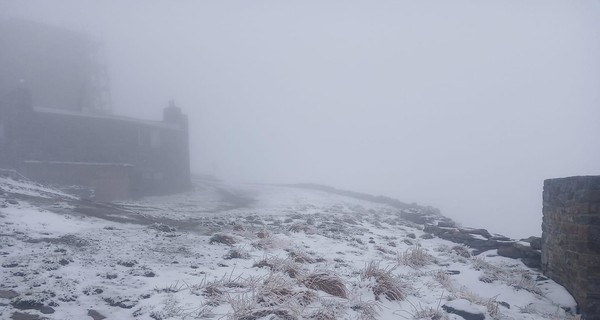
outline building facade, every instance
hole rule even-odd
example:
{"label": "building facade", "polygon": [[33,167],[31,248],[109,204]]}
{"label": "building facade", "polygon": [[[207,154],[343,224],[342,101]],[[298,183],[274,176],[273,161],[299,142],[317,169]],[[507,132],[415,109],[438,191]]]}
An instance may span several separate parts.
{"label": "building facade", "polygon": [[83,35],[62,29],[19,20],[0,21],[0,119],[0,168],[15,169],[32,180],[63,185],[77,185],[93,188],[96,200],[111,200],[150,195],[178,192],[190,188],[190,177],[188,123],[187,117],[172,103],[165,108],[162,121],[148,121],[112,115],[106,72],[98,60],[98,51],[93,42]]}

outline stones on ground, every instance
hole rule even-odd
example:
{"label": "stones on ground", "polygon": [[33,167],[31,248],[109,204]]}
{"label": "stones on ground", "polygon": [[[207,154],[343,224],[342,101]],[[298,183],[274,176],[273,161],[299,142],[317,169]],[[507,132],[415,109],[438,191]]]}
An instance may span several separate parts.
{"label": "stones on ground", "polygon": [[117,264],[126,267],[132,267],[138,264],[139,263],[135,260],[121,260],[117,261]]}
{"label": "stones on ground", "polygon": [[19,312],[17,311],[12,314],[10,319],[15,320],[37,320],[41,319],[39,315],[24,313]]}
{"label": "stones on ground", "polygon": [[493,240],[494,236],[491,236],[487,230],[483,229],[455,228],[446,228],[428,224],[424,226],[424,232],[432,234],[446,240],[465,245],[475,250],[472,254],[476,255],[482,252],[495,249],[498,249],[499,246],[508,244],[499,240]]}
{"label": "stones on ground", "polygon": [[94,320],[101,320],[106,319],[106,317],[97,311],[92,309],[89,309],[87,315],[89,316]]}
{"label": "stones on ground", "polygon": [[133,301],[129,299],[125,299],[108,297],[109,298],[104,298],[104,301],[110,305],[110,306],[123,308],[126,309],[130,309],[134,307],[137,303],[137,301]]}
{"label": "stones on ground", "polygon": [[146,277],[154,277],[157,275],[152,271],[148,270],[144,272],[143,276]]}
{"label": "stones on ground", "polygon": [[39,310],[44,306],[42,302],[36,300],[28,299],[16,299],[18,300],[14,300],[11,304],[14,308],[21,310]]}
{"label": "stones on ground", "polygon": [[20,294],[13,290],[4,290],[0,289],[0,298],[9,299],[15,298],[19,296],[19,295]]}
{"label": "stones on ground", "polygon": [[40,308],[40,312],[44,314],[52,314],[56,311],[51,307],[47,306],[44,306]]}
{"label": "stones on ground", "polygon": [[510,245],[500,246],[498,249],[498,255],[506,257],[515,259],[519,259],[527,266],[531,268],[541,268],[541,252],[532,248],[531,246],[527,246],[519,243],[514,243]]}
{"label": "stones on ground", "polygon": [[450,301],[444,304],[442,307],[443,310],[449,313],[458,315],[459,316],[466,320],[485,320],[485,307],[476,305],[464,299],[458,299],[456,300]]}
{"label": "stones on ground", "polygon": [[15,309],[24,310],[37,310],[44,314],[53,314],[55,311],[52,307],[44,305],[42,301],[40,301],[32,299],[17,299],[10,303]]}

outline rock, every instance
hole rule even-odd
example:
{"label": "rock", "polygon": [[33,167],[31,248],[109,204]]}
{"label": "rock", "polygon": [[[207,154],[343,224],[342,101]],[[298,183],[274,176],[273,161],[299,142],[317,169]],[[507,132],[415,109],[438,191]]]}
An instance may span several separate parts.
{"label": "rock", "polygon": [[87,315],[89,316],[94,320],[99,320],[106,319],[106,317],[101,314],[97,311],[92,309],[89,309]]}
{"label": "rock", "polygon": [[13,205],[17,205],[20,203],[16,200],[12,199],[8,199],[7,198],[6,203]]}
{"label": "rock", "polygon": [[428,240],[426,239],[432,239],[435,237],[432,234],[426,233],[422,235],[421,234],[420,238]]}
{"label": "rock", "polygon": [[437,224],[438,227],[451,228],[457,227],[456,226],[456,224],[452,221],[438,221]]}
{"label": "rock", "polygon": [[40,302],[35,300],[17,299],[18,300],[12,302],[11,304],[14,308],[22,310],[27,310],[31,309],[36,310],[40,310],[43,306],[44,305]]}
{"label": "rock", "polygon": [[464,233],[476,235],[480,235],[488,239],[489,239],[493,236],[485,229],[475,229],[465,228],[461,228],[460,227],[459,232]]}
{"label": "rock", "polygon": [[152,271],[145,271],[143,275],[145,277],[154,277],[157,275]]}
{"label": "rock", "polygon": [[531,240],[530,243],[531,248],[535,250],[541,250],[542,248],[542,242],[540,237],[532,237],[535,238]]}
{"label": "rock", "polygon": [[116,263],[119,265],[127,267],[132,267],[138,264],[139,263],[135,260],[120,260]]}
{"label": "rock", "polygon": [[[482,252],[490,250],[497,249],[502,243],[498,241],[490,239],[482,239],[478,237],[474,237],[472,233],[467,233],[466,231],[472,232],[474,230],[479,234],[485,234],[485,229],[468,229],[448,228],[444,228],[432,225],[425,225],[423,231],[437,236],[443,239],[462,244],[474,249],[472,255],[477,255]],[[464,232],[460,230],[465,230]]]}
{"label": "rock", "polygon": [[530,246],[526,246],[518,243],[513,243],[512,245],[500,246],[498,249],[498,255],[515,259],[519,259],[527,266],[531,268],[541,268],[541,253]]}
{"label": "rock", "polygon": [[467,320],[485,320],[485,308],[481,306],[478,306],[464,299],[459,299],[450,301],[443,305],[442,309],[449,313],[455,314]]}
{"label": "rock", "polygon": [[412,239],[416,239],[416,235],[414,233],[410,233],[406,235],[407,237]]}
{"label": "rock", "polygon": [[1,290],[0,288],[0,298],[9,299],[11,299],[19,296],[19,293],[18,293],[13,290]]}
{"label": "rock", "polygon": [[123,308],[126,309],[130,309],[134,307],[137,303],[137,301],[133,301],[128,299],[124,299],[112,298],[108,297],[110,298],[104,298],[104,301],[108,303],[110,306]]}
{"label": "rock", "polygon": [[37,320],[41,319],[38,315],[34,315],[26,313],[16,312],[14,312],[11,316],[10,320],[11,319],[16,320]]}
{"label": "rock", "polygon": [[40,312],[44,314],[52,314],[56,311],[51,307],[47,306],[44,306],[40,308]]}
{"label": "rock", "polygon": [[506,246],[500,246],[498,249],[498,255],[505,257],[516,259],[521,258],[522,256],[521,251],[514,246],[512,245],[508,245]]}

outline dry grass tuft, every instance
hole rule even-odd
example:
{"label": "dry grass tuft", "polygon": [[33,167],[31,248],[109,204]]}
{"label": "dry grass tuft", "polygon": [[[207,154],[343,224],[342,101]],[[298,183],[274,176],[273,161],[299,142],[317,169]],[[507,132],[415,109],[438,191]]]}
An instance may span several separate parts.
{"label": "dry grass tuft", "polygon": [[488,299],[482,297],[476,293],[469,290],[465,287],[462,287],[452,294],[457,298],[461,298],[466,300],[474,304],[478,305],[485,306],[492,319],[501,319],[503,318],[500,312],[499,305],[495,297]]}
{"label": "dry grass tuft", "polygon": [[251,255],[242,248],[233,248],[228,251],[228,252],[224,257],[224,259],[228,260],[233,259],[249,259]]}
{"label": "dry grass tuft", "polygon": [[466,246],[462,245],[458,245],[451,248],[451,251],[459,256],[466,258],[471,258],[471,256],[472,256],[470,251]]}
{"label": "dry grass tuft", "polygon": [[374,283],[371,288],[375,296],[376,300],[380,300],[381,295],[392,301],[396,301],[403,300],[406,295],[406,291],[408,290],[407,285],[398,278],[393,275],[394,268],[383,268],[379,266],[379,263],[371,261],[361,273],[361,277],[362,281],[374,279]]}
{"label": "dry grass tuft", "polygon": [[432,275],[433,279],[440,284],[444,288],[452,292],[453,288],[452,282],[449,275],[443,270],[436,270]]}
{"label": "dry grass tuft", "polygon": [[398,262],[416,269],[417,268],[423,267],[431,263],[435,260],[433,256],[426,252],[426,250],[421,247],[417,246],[407,250],[403,253],[398,255]]}
{"label": "dry grass tuft", "polygon": [[233,245],[237,242],[235,238],[231,235],[219,233],[217,233],[212,236],[209,241],[209,244],[220,243],[218,244],[223,244],[231,246]]}
{"label": "dry grass tuft", "polygon": [[277,271],[286,274],[291,278],[297,278],[302,276],[306,272],[302,268],[302,266],[295,262],[288,259],[281,259],[275,258],[269,259],[265,258],[253,264],[253,267],[257,267],[262,268],[266,267],[273,271]]}
{"label": "dry grass tuft", "polygon": [[359,313],[358,318],[360,320],[373,320],[378,319],[379,315],[378,309],[381,310],[381,306],[375,301],[370,301],[366,302],[360,301],[351,306],[350,308],[355,311]]}
{"label": "dry grass tuft", "polygon": [[448,320],[449,318],[448,314],[442,310],[436,309],[429,307],[425,307],[427,308],[419,308],[421,309],[415,311],[413,315],[413,319],[416,320]]}
{"label": "dry grass tuft", "polygon": [[306,263],[310,264],[318,262],[313,258],[306,252],[300,251],[291,251],[287,254],[293,259],[294,262],[301,263]]}
{"label": "dry grass tuft", "polygon": [[326,273],[314,273],[309,275],[302,279],[302,283],[308,288],[325,292],[331,295],[346,299],[347,299],[347,290],[343,280],[335,275]]}
{"label": "dry grass tuft", "polygon": [[335,320],[343,318],[343,311],[346,307],[340,303],[340,302],[328,299],[321,299],[321,308],[313,312],[307,317],[308,319],[323,320]]}

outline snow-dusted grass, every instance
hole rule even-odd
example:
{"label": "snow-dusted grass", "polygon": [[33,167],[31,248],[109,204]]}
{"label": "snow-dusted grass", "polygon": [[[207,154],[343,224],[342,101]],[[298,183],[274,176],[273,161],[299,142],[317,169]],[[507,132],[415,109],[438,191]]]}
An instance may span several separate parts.
{"label": "snow-dusted grass", "polygon": [[[29,300],[54,309],[54,313],[43,316],[51,319],[86,319],[90,309],[112,319],[241,319],[398,319],[458,319],[453,315],[448,315],[440,306],[450,302],[467,304],[483,312],[490,319],[570,319],[562,307],[573,308],[573,300],[562,287],[549,280],[538,280],[539,272],[527,268],[518,261],[496,256],[493,250],[472,258],[468,249],[438,238],[426,240],[421,238],[424,233],[415,225],[402,220],[398,209],[382,205],[316,191],[267,186],[246,186],[231,188],[224,184],[196,184],[196,191],[168,197],[157,197],[122,204],[133,214],[156,220],[157,224],[116,223],[70,211],[78,205],[56,192],[58,213],[23,201],[0,209],[0,290],[12,290],[20,296],[13,298],[0,298],[0,303],[8,305],[0,310],[0,318],[8,318],[16,311],[42,316],[39,310],[17,310],[15,301]],[[30,196],[53,197],[53,191],[22,183],[12,191],[24,190]],[[165,225],[166,218],[179,224],[175,226]]]}

